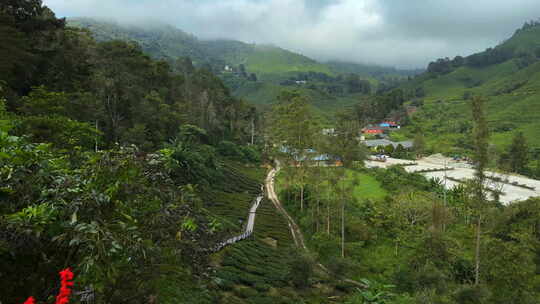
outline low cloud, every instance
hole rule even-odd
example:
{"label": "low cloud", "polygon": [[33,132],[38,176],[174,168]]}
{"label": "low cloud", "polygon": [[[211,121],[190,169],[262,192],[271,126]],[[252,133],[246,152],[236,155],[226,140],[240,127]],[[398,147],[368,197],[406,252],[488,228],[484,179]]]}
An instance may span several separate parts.
{"label": "low cloud", "polygon": [[405,1],[385,0],[44,0],[45,5],[51,7],[58,15],[71,17],[84,16],[113,18],[125,22],[136,23],[149,20],[157,20],[172,24],[203,39],[234,39],[249,42],[274,44],[320,60],[338,60],[410,68],[425,67],[428,62],[441,57],[452,57],[456,55],[467,55],[495,45],[507,38],[526,21],[540,17],[540,1],[532,0],[499,1],[491,0],[409,0]]}

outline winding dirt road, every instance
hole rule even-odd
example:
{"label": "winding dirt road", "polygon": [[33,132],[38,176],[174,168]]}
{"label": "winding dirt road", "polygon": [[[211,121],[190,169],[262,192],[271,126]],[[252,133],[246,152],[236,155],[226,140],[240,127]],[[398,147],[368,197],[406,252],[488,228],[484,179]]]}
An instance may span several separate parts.
{"label": "winding dirt road", "polygon": [[287,221],[296,246],[302,248],[307,252],[307,248],[302,234],[298,226],[293,219],[282,206],[276,194],[274,186],[274,182],[275,176],[280,169],[280,165],[279,161],[276,161],[276,168],[273,168],[268,174],[266,179],[266,183],[267,195],[278,211],[280,211]]}
{"label": "winding dirt road", "polygon": [[[276,174],[280,171],[280,163],[276,159],[276,168],[273,168],[268,174],[266,181],[266,185],[267,195],[274,205],[286,219],[288,223],[294,241],[297,248],[301,248],[307,253],[309,253],[309,249],[306,247],[304,239],[300,229],[294,220],[287,212],[283,207],[278,198],[275,191],[274,183]],[[369,287],[360,282],[347,278],[343,278],[342,281],[349,283],[361,288],[366,288]],[[329,276],[331,273],[325,266],[320,263],[316,263],[319,269],[320,269]]]}

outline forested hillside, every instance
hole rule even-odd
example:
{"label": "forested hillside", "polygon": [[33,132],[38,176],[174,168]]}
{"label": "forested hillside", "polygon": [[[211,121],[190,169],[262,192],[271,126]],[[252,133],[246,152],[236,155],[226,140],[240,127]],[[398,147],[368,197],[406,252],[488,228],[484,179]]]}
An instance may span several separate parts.
{"label": "forested hillside", "polygon": [[423,72],[425,69],[414,69],[408,70],[398,69],[391,67],[387,67],[374,65],[362,64],[344,61],[330,61],[325,63],[334,71],[338,73],[355,73],[365,77],[369,76],[381,80],[395,78],[406,78],[410,76],[414,76]]}
{"label": "forested hillside", "polygon": [[415,104],[424,104],[416,117],[413,129],[420,129],[432,145],[443,149],[436,150],[449,152],[451,146],[464,147],[470,146],[470,141],[465,134],[472,127],[466,109],[472,96],[479,95],[484,96],[487,100],[488,119],[492,133],[492,142],[500,152],[508,145],[516,132],[523,132],[532,148],[540,147],[539,118],[540,109],[538,85],[540,77],[540,25],[535,22],[527,23],[508,40],[495,47],[467,57],[458,56],[453,59],[446,58],[430,63],[426,72],[401,87],[408,92],[417,92]]}
{"label": "forested hillside", "polygon": [[[251,201],[259,194],[264,171],[254,167],[261,159],[256,145],[244,146],[248,142],[261,140],[251,132],[258,128],[256,110],[231,96],[217,77],[207,70],[194,67],[189,60],[180,61],[174,68],[164,61],[151,60],[136,43],[117,41],[96,42],[86,31],[68,27],[39,1],[14,1],[0,2],[0,36],[3,42],[0,48],[0,235],[0,300],[7,303],[21,303],[33,295],[39,304],[52,300],[57,293],[57,272],[70,266],[75,276],[72,289],[71,303],[79,303],[83,296],[91,296],[96,303],[147,303],[157,300],[161,303],[214,303],[239,282],[224,270],[216,272],[222,265],[211,257],[212,249],[222,240],[241,231],[238,219],[243,218]],[[262,238],[270,236],[286,245],[289,235],[271,232],[280,228],[270,228],[245,243],[248,248],[254,247],[275,258],[280,267],[278,288],[288,288],[292,269],[281,251],[262,242]],[[219,255],[230,263],[237,262],[238,257],[226,250]],[[250,271],[231,267],[240,277]],[[282,298],[287,302],[296,295],[294,290]],[[266,209],[267,218],[272,218],[272,209]],[[232,302],[239,297],[228,295]]]}
{"label": "forested hillside", "polygon": [[78,304],[89,299],[97,303],[271,303],[322,302],[329,298],[340,300],[352,287],[342,287],[330,274],[312,272],[313,260],[295,251],[287,224],[269,201],[263,200],[257,212],[256,230],[249,238],[216,252],[218,244],[243,232],[246,217],[255,198],[260,197],[266,170],[261,164],[262,136],[260,118],[254,108],[231,96],[219,78],[203,67],[196,67],[185,57],[172,65],[165,61],[151,59],[137,43],[117,40],[95,41],[87,31],[69,27],[41,2],[12,0],[0,3],[0,38],[8,43],[0,47],[0,184],[0,298],[8,303],[22,303],[31,295],[40,303],[52,302],[58,291],[57,274],[62,268],[62,299]]}
{"label": "forested hillside", "polygon": [[235,96],[258,106],[268,106],[285,89],[297,89],[302,91],[314,100],[314,105],[325,113],[333,114],[341,108],[355,104],[365,96],[373,93],[378,89],[384,90],[395,87],[409,76],[414,75],[416,71],[404,71],[388,68],[350,63],[321,63],[302,55],[271,45],[260,45],[231,40],[199,40],[195,37],[171,26],[153,23],[153,24],[126,25],[111,21],[99,20],[88,18],[69,19],[70,25],[89,30],[98,41],[109,41],[115,39],[138,42],[146,53],[153,57],[173,63],[182,58],[190,57],[196,67],[205,67],[218,75]]}
{"label": "forested hillside", "polygon": [[214,40],[206,41],[200,40],[195,37],[169,25],[152,23],[135,25],[126,25],[111,21],[97,20],[89,18],[76,18],[68,20],[70,25],[90,30],[98,41],[121,40],[138,42],[146,53],[158,59],[173,60],[183,57],[190,57],[198,67],[208,63],[216,71],[221,72],[226,65],[237,68],[241,65],[250,73],[255,73],[262,77],[266,75],[281,74],[292,72],[302,72],[313,71],[331,73],[329,68],[309,58],[280,48],[275,46],[250,44],[232,40]]}
{"label": "forested hillside", "polygon": [[[150,24],[130,26],[78,18],[68,25],[39,0],[7,0],[0,2],[0,230],[0,303],[81,303],[212,303],[235,304],[295,303],[394,304],[433,303],[510,303],[537,304],[540,293],[540,199],[502,203],[500,196],[511,181],[487,175],[489,167],[540,177],[540,162],[534,148],[539,145],[540,23],[528,23],[500,46],[466,57],[439,60],[429,65],[427,72],[413,77],[409,72],[342,63],[324,64],[281,48],[230,41],[202,41],[171,26]],[[408,171],[398,165],[383,169],[369,168],[369,148],[358,143],[358,133],[365,125],[396,118],[405,128],[389,136],[415,138],[413,150],[391,150],[407,158],[440,151],[471,156],[475,179],[458,181],[455,188],[446,187],[446,182]],[[535,191],[533,186],[512,182],[513,186]]]}
{"label": "forested hillside", "polygon": [[201,66],[206,63],[212,63],[219,64],[220,62],[213,62],[212,59],[217,60],[217,57],[212,58],[207,54],[206,49],[196,37],[166,24],[160,24],[156,22],[149,22],[138,25],[121,25],[112,20],[97,20],[90,18],[69,18],[68,25],[89,30],[91,34],[97,41],[102,42],[113,40],[131,41],[137,42],[141,47],[145,53],[157,59],[166,60],[168,59],[173,60],[183,57],[188,57],[193,61],[195,65]]}
{"label": "forested hillside", "polygon": [[[175,136],[179,125],[189,123],[205,129],[213,142],[234,139],[247,142],[250,123],[256,119],[254,109],[231,95],[218,78],[205,68],[195,68],[189,59],[178,61],[173,67],[164,61],[155,61],[146,55],[138,44],[114,40],[100,43],[93,40],[87,32],[64,26],[64,20],[51,19],[23,21],[32,22],[31,26],[17,24],[18,20],[4,19],[3,34],[12,40],[11,47],[1,59],[4,69],[3,78],[8,110],[24,115],[22,121],[14,129],[21,134],[30,133],[37,140],[46,140],[63,147],[78,144],[88,148],[96,144],[101,148],[111,147],[114,143],[135,144],[146,150],[154,148]],[[68,134],[77,134],[80,142],[70,143]],[[45,127],[59,132],[45,132]]]}

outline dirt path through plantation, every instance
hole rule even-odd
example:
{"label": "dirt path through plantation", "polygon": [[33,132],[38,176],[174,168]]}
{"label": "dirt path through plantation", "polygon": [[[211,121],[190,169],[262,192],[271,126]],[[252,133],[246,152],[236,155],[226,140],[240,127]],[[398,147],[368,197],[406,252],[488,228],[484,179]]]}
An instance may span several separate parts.
{"label": "dirt path through plantation", "polygon": [[[286,219],[292,234],[296,247],[301,248],[307,253],[310,253],[305,243],[303,235],[299,227],[294,220],[288,213],[284,208],[279,200],[275,191],[275,175],[279,172],[280,168],[280,162],[276,160],[276,168],[273,168],[268,174],[266,179],[266,183],[267,195],[274,205]],[[346,278],[341,281],[349,283],[361,288],[367,288],[367,286],[360,282]],[[322,264],[317,262],[316,264],[318,268],[322,270],[326,274],[330,275],[329,270]]]}
{"label": "dirt path through plantation", "polygon": [[293,219],[283,207],[280,202],[276,194],[274,186],[274,180],[277,173],[280,169],[280,165],[279,161],[276,161],[276,168],[272,168],[268,175],[266,179],[266,184],[267,194],[269,198],[279,212],[285,217],[287,221],[296,246],[302,248],[307,251],[303,236],[298,226]]}

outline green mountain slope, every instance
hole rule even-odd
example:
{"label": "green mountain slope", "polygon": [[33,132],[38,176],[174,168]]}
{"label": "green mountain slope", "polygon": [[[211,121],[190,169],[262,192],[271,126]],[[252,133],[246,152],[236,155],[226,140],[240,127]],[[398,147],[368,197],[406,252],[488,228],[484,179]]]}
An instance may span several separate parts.
{"label": "green mountain slope", "polygon": [[[171,61],[181,57],[190,57],[196,66],[209,65],[213,72],[220,77],[235,96],[246,100],[256,105],[262,106],[272,103],[281,90],[299,90],[310,96],[314,104],[326,114],[330,114],[344,107],[357,103],[360,97],[374,91],[382,83],[395,87],[400,80],[414,72],[409,71],[401,72],[395,69],[348,63],[336,63],[324,64],[300,54],[270,45],[259,45],[230,40],[219,40],[203,41],[172,26],[159,24],[124,25],[110,21],[104,21],[87,18],[68,19],[70,25],[87,29],[100,41],[116,40],[133,41],[137,42],[147,54],[155,58]],[[359,75],[351,78],[351,74]]]}
{"label": "green mountain slope", "polygon": [[70,25],[89,29],[98,41],[103,41],[119,39],[136,41],[142,46],[143,50],[153,57],[158,58],[168,58],[175,59],[181,57],[190,57],[197,64],[210,63],[214,68],[222,70],[225,65],[237,66],[243,63],[248,72],[260,74],[279,74],[293,72],[301,72],[314,71],[332,74],[330,68],[307,57],[275,46],[250,44],[238,41],[228,40],[219,40],[203,41],[172,26],[163,24],[125,25],[110,21],[105,21],[88,18],[75,18],[68,21]]}
{"label": "green mountain slope", "polygon": [[519,131],[523,131],[532,147],[540,147],[540,51],[540,24],[525,25],[509,39],[497,47],[464,58],[442,59],[430,64],[428,71],[403,85],[402,89],[412,92],[421,87],[426,95],[421,98],[424,104],[417,115],[411,130],[421,128],[436,151],[447,151],[452,147],[467,148],[470,144],[470,139],[466,135],[471,128],[469,100],[471,96],[480,95],[488,100],[487,105],[488,117],[492,134],[492,142],[500,150],[509,144],[513,135]]}
{"label": "green mountain slope", "polygon": [[530,23],[526,23],[521,29],[518,29],[512,37],[498,47],[503,48],[511,49],[515,54],[524,53],[538,53],[540,46],[540,26],[535,21]]}
{"label": "green mountain slope", "polygon": [[331,70],[337,73],[354,73],[362,76],[375,78],[376,79],[381,79],[384,77],[404,77],[413,76],[422,73],[424,69],[408,70],[403,70],[397,69],[393,67],[388,67],[373,65],[355,63],[351,62],[341,61],[330,61],[325,64],[330,67]]}
{"label": "green mountain slope", "polygon": [[243,64],[249,72],[255,73],[259,75],[270,74],[279,74],[299,72],[307,72],[312,71],[333,74],[329,67],[305,56],[271,45],[267,45],[247,44],[239,41],[221,40],[207,41],[202,43],[210,56],[214,58],[219,58],[228,64],[235,65]]}
{"label": "green mountain slope", "polygon": [[123,40],[124,41],[135,41],[140,44],[145,52],[155,58],[163,59],[164,58],[190,57],[195,62],[203,63],[208,60],[204,49],[196,37],[180,30],[169,25],[163,24],[127,25],[122,25],[114,21],[98,20],[90,18],[70,18],[67,23],[71,26],[83,28],[90,30],[97,41]]}
{"label": "green mountain slope", "polygon": [[[318,115],[326,118],[331,119],[334,113],[340,109],[354,105],[362,98],[362,94],[353,94],[342,96],[334,96],[316,89],[312,89],[304,86],[293,87],[302,94],[309,97]],[[247,83],[235,90],[235,95],[247,100],[253,101],[256,106],[263,107],[267,107],[274,102],[280,93],[286,88],[292,89],[291,88],[267,82],[256,82],[252,83]]]}

